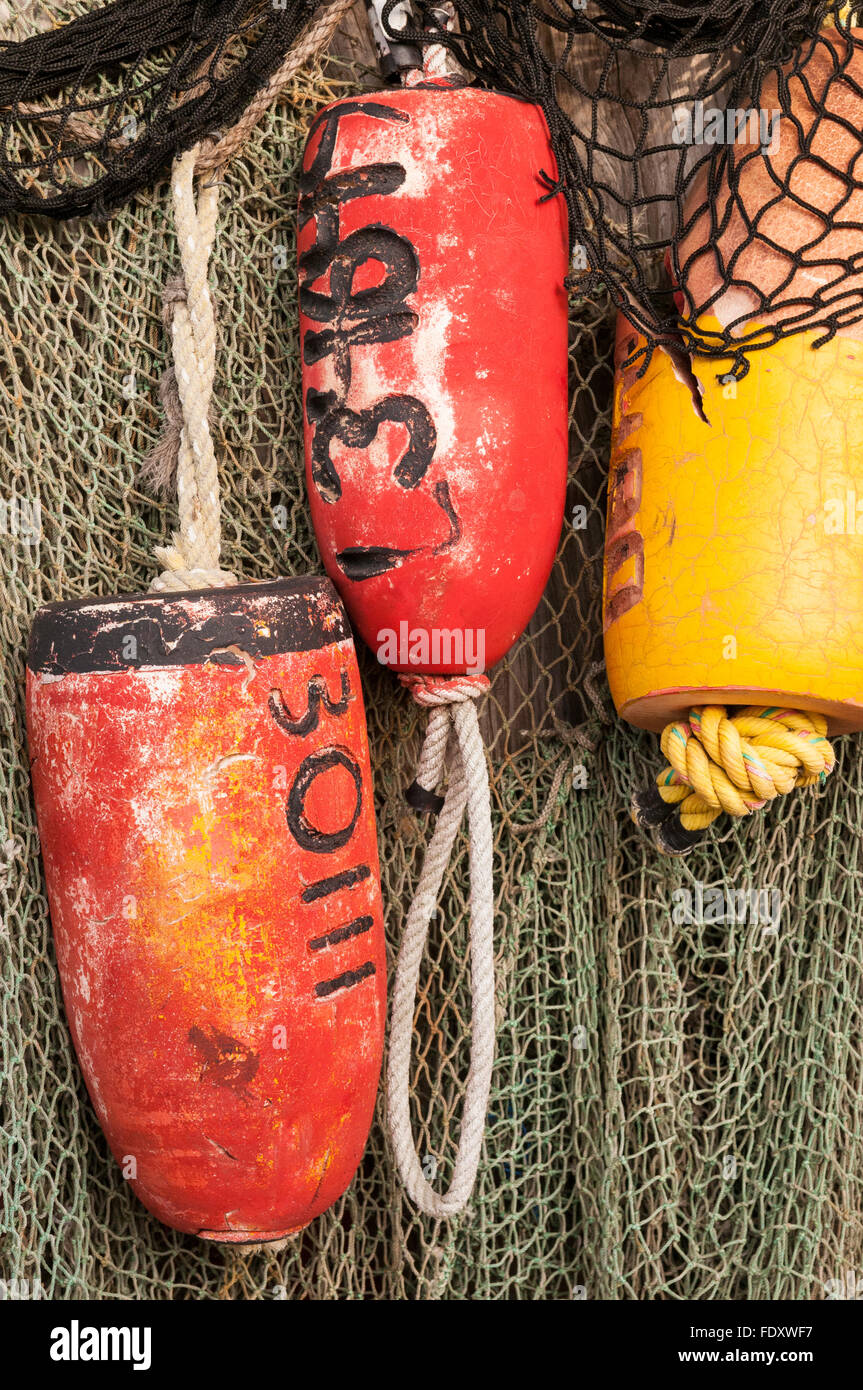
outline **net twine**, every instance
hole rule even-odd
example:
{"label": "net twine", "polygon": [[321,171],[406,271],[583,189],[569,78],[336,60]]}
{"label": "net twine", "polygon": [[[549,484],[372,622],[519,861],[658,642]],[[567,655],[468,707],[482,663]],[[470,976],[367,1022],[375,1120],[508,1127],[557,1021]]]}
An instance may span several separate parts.
{"label": "net twine", "polygon": [[644,828],[653,829],[658,849],[670,854],[685,853],[723,812],[739,819],[796,788],[822,783],[835,766],[836,755],[826,736],[828,723],[822,715],[772,707],[749,706],[729,716],[725,706],[692,707],[688,720],[668,723],[661,736],[661,748],[669,763],[656,778],[656,786],[636,794],[632,804],[633,819]]}
{"label": "net twine", "polygon": [[219,173],[240,150],[267,109],[297,72],[327,44],[344,16],[353,7],[353,0],[335,0],[307,29],[235,125],[218,140],[201,142],[174,160],[171,178],[172,201],[182,272],[167,281],[163,295],[165,325],[170,329],[173,361],[162,380],[160,393],[167,417],[165,431],[142,471],[159,486],[174,482],[177,494],[179,526],[170,545],[156,548],[155,557],[163,569],[150,586],[153,591],[178,591],[237,585],[237,575],[220,567],[221,515],[218,470],[210,427],[217,331],[215,313],[208,279],[209,261],[215,234],[221,179],[213,176],[205,183],[201,175]]}
{"label": "net twine", "polygon": [[585,756],[595,753],[597,745],[596,726],[597,722],[594,718],[593,728],[570,728],[552,713],[552,723],[554,730],[554,741],[559,751],[550,789],[546,797],[545,804],[539,815],[531,821],[512,827],[513,833],[521,837],[541,832],[549,825],[558,804],[559,793],[566,777],[575,778]]}
{"label": "net twine", "polygon": [[[450,749],[452,754],[448,788],[425,856],[420,878],[408,913],[398,958],[393,991],[388,1074],[388,1126],[395,1159],[408,1195],[420,1211],[435,1218],[452,1217],[466,1206],[475,1184],[480,1159],[494,1059],[495,1025],[493,850],[488,772],[475,702],[491,687],[487,676],[432,677],[404,673],[398,678],[419,705],[431,710],[415,781],[421,792],[433,793],[443,780]],[[469,843],[472,1028],[471,1057],[464,1097],[460,1138],[451,1183],[445,1194],[437,1192],[426,1179],[412,1134],[410,1111],[410,1060],[419,973],[431,921],[465,808],[468,814]]]}

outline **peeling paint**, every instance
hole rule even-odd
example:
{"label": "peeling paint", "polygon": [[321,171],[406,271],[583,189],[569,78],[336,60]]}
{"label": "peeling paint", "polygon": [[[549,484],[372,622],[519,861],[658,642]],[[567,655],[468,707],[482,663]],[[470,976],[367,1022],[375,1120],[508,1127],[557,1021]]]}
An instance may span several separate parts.
{"label": "peeling paint", "polygon": [[[287,585],[283,612],[275,585],[221,591],[219,602],[182,600],[182,631],[199,633],[217,612],[220,628],[239,620],[248,642],[263,641],[248,663],[213,661],[214,644],[186,645],[171,607],[136,598],[54,609],[38,617],[34,659],[70,667],[60,681],[28,669],[28,728],[38,820],[58,961],[70,1028],[88,1088],[115,1157],[135,1157],[134,1189],[153,1213],[181,1230],[221,1232],[227,1210],[238,1228],[274,1234],[298,1228],[331,1203],[349,1182],[368,1136],[380,1069],[385,1011],[385,957],[370,765],[358,671],[343,613],[327,580]],[[139,619],[142,600],[161,665],[104,670],[106,645],[93,612],[116,634]],[[293,835],[288,811],[293,788],[303,767],[302,824],[320,835],[310,850]],[[274,689],[300,721],[300,730],[281,726],[269,704]],[[355,985],[322,997],[316,986],[365,971]],[[336,750],[358,781],[340,765],[309,764]],[[332,942],[324,952],[309,949],[321,937]],[[343,930],[362,917],[368,930]],[[323,685],[334,697],[314,700]]]}

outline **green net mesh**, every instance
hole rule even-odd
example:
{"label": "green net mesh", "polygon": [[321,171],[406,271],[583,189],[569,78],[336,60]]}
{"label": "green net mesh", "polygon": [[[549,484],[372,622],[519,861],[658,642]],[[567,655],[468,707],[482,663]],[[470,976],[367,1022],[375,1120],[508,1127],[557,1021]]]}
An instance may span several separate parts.
{"label": "green net mesh", "polygon": [[[821,792],[794,795],[709,842],[684,861],[661,859],[628,819],[629,794],[656,768],[656,742],[615,719],[601,670],[601,603],[604,502],[610,427],[612,315],[603,297],[571,302],[571,477],[567,520],[553,577],[529,631],[495,674],[483,719],[491,772],[495,836],[498,1044],[485,1152],[474,1200],[462,1217],[440,1224],[415,1215],[402,1193],[385,1137],[382,1100],[362,1167],[346,1196],[280,1253],[244,1253],[211,1246],[161,1227],[137,1202],[110,1156],[83,1086],[63,1016],[29,790],[23,711],[24,650],[33,610],[45,600],[146,589],[174,514],[142,491],[136,472],[160,431],[156,386],[167,356],[160,315],[162,282],[176,259],[164,183],[104,225],[0,222],[0,565],[2,584],[0,875],[2,1280],[37,1279],[51,1298],[810,1299],[863,1265],[863,957],[858,919],[862,882],[863,762],[856,739],[839,740],[840,766]],[[297,162],[312,111],[368,76],[359,58],[310,72],[228,171],[213,265],[220,322],[215,438],[222,467],[226,565],[250,579],[319,569],[304,496],[293,241]],[[414,1056],[414,1117],[421,1153],[436,1160],[440,1186],[451,1170],[468,1059],[467,868],[464,841],[450,871],[423,972]],[[420,866],[427,826],[402,801],[419,751],[422,715],[390,676],[362,651],[391,960]],[[783,908],[777,933],[749,924],[675,924],[674,889],[693,883],[781,891]],[[42,538],[35,544],[27,520],[39,502]]]}

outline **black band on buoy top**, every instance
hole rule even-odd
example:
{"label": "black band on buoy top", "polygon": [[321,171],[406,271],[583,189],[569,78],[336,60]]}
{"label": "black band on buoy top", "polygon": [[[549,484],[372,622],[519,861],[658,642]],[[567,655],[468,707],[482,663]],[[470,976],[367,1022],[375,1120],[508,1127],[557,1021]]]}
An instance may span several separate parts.
{"label": "black band on buoy top", "polygon": [[252,661],[293,652],[318,651],[351,638],[347,616],[329,579],[314,577],[241,584],[229,587],[87,598],[50,603],[37,611],[33,623],[26,665],[38,675],[95,674],[146,668],[213,664],[243,666],[243,654]]}
{"label": "black band on buoy top", "polygon": [[442,810],[444,803],[444,798],[435,792],[424,787],[415,780],[406,790],[405,797],[407,802],[413,809],[423,812],[437,814]]}

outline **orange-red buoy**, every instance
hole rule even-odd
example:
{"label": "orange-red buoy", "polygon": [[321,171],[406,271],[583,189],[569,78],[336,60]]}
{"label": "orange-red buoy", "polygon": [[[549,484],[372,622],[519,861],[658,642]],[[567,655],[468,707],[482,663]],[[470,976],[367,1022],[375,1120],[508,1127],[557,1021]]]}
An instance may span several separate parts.
{"label": "orange-red buoy", "polygon": [[[537,607],[552,566],[562,525],[567,469],[567,224],[546,123],[540,107],[430,76],[431,52],[425,79],[403,90],[338,101],[318,114],[303,159],[299,206],[299,289],[307,482],[313,524],[324,563],[365,642],[431,712],[420,764],[407,798],[416,808],[440,813],[406,924],[394,982],[388,1087],[388,1120],[393,1153],[410,1198],[431,1217],[455,1216],[470,1198],[478,1167],[494,1057],[493,881],[490,794],[475,704],[489,683],[484,673],[511,649]],[[465,807],[470,832],[472,1025],[471,1062],[453,1178],[445,1194],[432,1188],[412,1136],[409,1096],[410,1048],[419,966],[443,870]],[[439,795],[448,746],[453,748],[446,797]]]}
{"label": "orange-red buoy", "polygon": [[27,671],[28,732],[38,823],[66,1011],[87,1086],[114,1155],[147,1208],[179,1230],[229,1242],[270,1240],[303,1227],[341,1194],[353,1175],[367,1139],[380,1071],[385,1005],[385,958],[371,777],[362,698],[353,644],[343,609],[328,581],[313,578],[178,594],[85,600],[42,608],[34,622]]}

